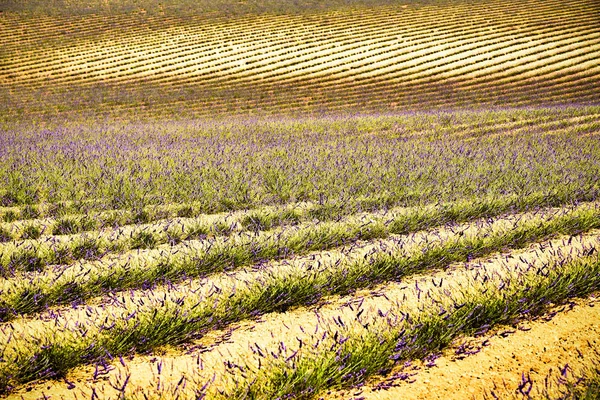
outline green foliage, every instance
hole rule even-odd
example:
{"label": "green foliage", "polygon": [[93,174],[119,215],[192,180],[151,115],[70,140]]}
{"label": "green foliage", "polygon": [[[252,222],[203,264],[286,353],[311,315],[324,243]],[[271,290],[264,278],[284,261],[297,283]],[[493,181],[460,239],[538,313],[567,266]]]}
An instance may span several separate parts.
{"label": "green foliage", "polygon": [[11,241],[13,238],[11,233],[8,229],[4,227],[0,227],[0,243],[5,242]]}
{"label": "green foliage", "polygon": [[219,221],[214,224],[210,228],[212,233],[216,235],[228,235],[234,231],[235,229],[235,224],[231,224],[226,221]]}
{"label": "green foliage", "polygon": [[[398,226],[397,222],[405,219],[407,215],[400,215],[391,220],[385,218],[368,221],[350,219],[346,221],[303,226],[278,233],[264,232],[253,235],[249,241],[246,234],[225,240],[216,240],[198,248],[179,249],[176,254],[167,254],[144,264],[143,268],[135,269],[113,266],[97,266],[85,275],[85,279],[72,278],[66,283],[81,286],[86,298],[107,290],[121,290],[139,287],[158,278],[176,281],[182,277],[196,277],[237,268],[264,260],[285,258],[291,255],[326,249],[355,241],[387,237],[391,232],[389,227]],[[467,261],[506,248],[519,248],[527,244],[564,234],[574,235],[588,230],[600,228],[600,217],[597,209],[583,206],[562,215],[550,215],[510,230],[502,229],[496,234],[489,233],[482,237],[461,236],[458,231],[456,240],[447,242],[442,246],[432,247],[408,262],[402,254],[398,256],[383,254],[372,259],[370,265],[358,264],[356,271],[355,282],[344,275],[339,280],[329,276],[329,283],[321,282],[315,285],[338,293],[365,285],[371,285],[388,280],[395,280],[406,274],[429,268],[441,267],[453,262]],[[85,258],[92,259],[100,255],[99,241],[85,237],[72,248],[72,254],[75,259]],[[48,297],[48,304],[62,303],[60,285],[57,281],[55,287],[49,286],[44,289],[45,294],[39,297]],[[144,248],[156,239],[150,232],[140,231],[132,245]],[[27,281],[26,287],[33,287],[36,283]],[[165,270],[160,274],[156,273],[157,267]]]}
{"label": "green foliage", "polygon": [[[163,217],[194,217],[201,214],[307,201],[321,207],[312,211],[314,217],[320,219],[385,208],[471,200],[482,197],[530,196],[534,194],[560,198],[597,197],[600,169],[593,161],[600,148],[594,136],[574,134],[566,128],[557,129],[556,122],[580,118],[582,124],[596,117],[598,107],[554,109],[456,112],[452,117],[456,124],[446,125],[444,113],[350,118],[339,121],[325,118],[275,122],[261,121],[251,124],[233,121],[230,125],[155,121],[150,124],[156,133],[145,137],[136,131],[138,125],[113,122],[98,133],[83,121],[64,127],[64,136],[45,136],[31,125],[23,135],[34,138],[39,144],[34,158],[25,140],[16,140],[10,149],[16,160],[0,160],[0,177],[5,174],[34,182],[26,187],[42,192],[51,185],[55,200],[50,205],[38,208],[40,213],[50,215],[54,205],[61,204],[71,212],[79,208],[83,214],[117,209],[124,217],[119,223],[146,223],[161,217],[150,206],[178,204]],[[81,156],[74,159],[66,156],[61,149],[71,142]],[[45,160],[45,168],[37,168],[22,161],[31,158]],[[107,151],[95,154],[93,143],[101,143]],[[528,127],[527,131],[513,133],[511,125]],[[222,145],[220,152],[212,151],[214,141]],[[73,192],[86,193],[85,198],[74,196]],[[19,200],[14,204],[23,207],[28,202]],[[92,156],[95,161],[93,167],[87,167]],[[112,225],[111,217],[107,216],[106,225]],[[59,171],[74,171],[66,176]],[[168,148],[161,143],[175,143]]]}
{"label": "green foliage", "polygon": [[32,219],[37,218],[40,216],[40,212],[37,207],[27,204],[21,211],[21,219]]}
{"label": "green foliage", "polygon": [[[86,335],[86,339],[98,345],[91,348],[75,343],[61,343],[51,357],[42,357],[44,369],[60,376],[85,357],[100,357],[107,351],[114,355],[157,346],[185,342],[198,330],[212,329],[262,313],[285,310],[295,305],[312,303],[325,295],[346,294],[362,287],[369,287],[383,281],[397,280],[408,274],[467,260],[509,247],[516,248],[551,237],[559,233],[570,234],[600,227],[597,210],[583,208],[564,215],[555,216],[546,221],[534,220],[517,227],[488,232],[484,235],[479,232],[470,237],[456,235],[439,244],[413,254],[375,253],[367,259],[348,260],[332,268],[289,276],[272,275],[230,294],[225,293],[218,304],[210,296],[205,303],[195,303],[189,310],[178,303],[163,303],[160,310],[148,309],[138,316],[139,322],[132,321],[113,331],[99,336]],[[437,313],[420,315],[412,321],[409,330],[397,337],[378,334],[379,348],[375,351],[375,337],[360,336],[347,341],[336,353],[323,352],[322,359],[296,360],[292,365],[284,364],[280,375],[277,368],[269,370],[269,384],[252,386],[251,390],[265,388],[278,392],[311,397],[324,388],[363,382],[366,377],[388,365],[390,358],[401,359],[421,357],[444,348],[459,334],[471,334],[486,324],[508,323],[524,312],[529,315],[542,312],[547,304],[558,303],[575,295],[584,295],[600,288],[599,260],[596,255],[567,264],[526,282],[526,287],[516,283],[510,292],[492,291],[479,293],[475,287],[460,302],[464,304],[451,313],[451,318],[441,318]],[[54,287],[36,287],[27,283],[21,296],[12,296],[11,304],[3,297],[3,309],[18,313],[60,302],[68,302],[89,296],[94,289],[128,286],[127,280],[140,282],[171,278],[173,273],[187,267],[170,259],[161,261],[154,269],[126,270],[112,269],[106,277],[92,276],[86,285],[70,281],[56,282]],[[217,247],[201,260],[194,258],[193,268],[219,264],[225,267],[246,264],[253,253],[236,246],[227,251]],[[344,354],[343,374],[338,374],[328,358]],[[63,347],[78,350],[67,360],[60,356]],[[398,348],[398,342],[411,344],[407,347]],[[59,361],[51,365],[47,364],[48,359]],[[42,370],[40,365],[30,367],[37,371]]]}
{"label": "green foliage", "polygon": [[55,225],[54,225],[52,233],[55,235],[62,235],[73,234],[79,232],[79,224],[77,220],[73,218],[66,217],[60,219],[56,221]]}
{"label": "green foliage", "polygon": [[21,270],[28,272],[40,272],[43,268],[44,264],[36,249],[35,248],[27,247],[28,248],[23,248],[11,254],[8,265],[8,271],[12,272]]}
{"label": "green foliage", "polygon": [[136,224],[141,224],[149,222],[151,219],[151,217],[148,211],[147,211],[142,208],[136,210],[133,210],[132,214],[133,214],[132,222]]}
{"label": "green foliage", "polygon": [[46,213],[48,216],[57,217],[61,217],[65,215],[69,212],[69,208],[63,203],[51,203],[48,207]]}
{"label": "green foliage", "polygon": [[29,224],[24,226],[22,230],[21,237],[24,239],[38,239],[41,235],[41,230],[39,226],[31,224]]}
{"label": "green foliage", "polygon": [[[141,136],[138,125],[108,124],[98,131],[75,125],[64,127],[64,136],[28,130],[28,140],[9,142],[16,159],[0,161],[0,174],[7,177],[1,202],[14,208],[2,210],[5,223],[0,231],[0,270],[6,285],[0,293],[0,318],[3,322],[59,305],[80,304],[95,296],[165,284],[177,295],[178,283],[191,278],[228,279],[229,272],[247,266],[257,279],[239,280],[231,293],[215,287],[215,295],[166,298],[157,304],[140,301],[130,321],[112,316],[116,325],[80,334],[57,330],[45,341],[19,342],[19,356],[8,362],[16,371],[0,366],[0,388],[40,379],[65,377],[70,368],[107,357],[148,351],[164,345],[179,345],[214,329],[265,314],[318,303],[334,295],[348,295],[365,288],[510,249],[515,249],[562,235],[574,235],[600,228],[600,216],[596,202],[600,193],[597,155],[600,149],[596,138],[548,129],[549,124],[575,117],[596,118],[598,107],[581,109],[497,111],[431,115],[285,121],[221,126],[152,122]],[[325,390],[363,383],[369,376],[389,369],[393,361],[425,357],[446,347],[458,335],[474,333],[484,325],[510,322],[519,317],[543,313],[548,302],[558,303],[600,288],[597,259],[590,257],[564,265],[564,273],[540,277],[508,291],[472,292],[446,319],[423,311],[404,326],[357,334],[346,332],[349,340],[285,361],[254,376],[256,384],[242,386],[231,396],[312,398]],[[462,222],[472,222],[474,234],[455,233],[408,249],[380,247],[363,257],[350,258],[351,249],[368,241],[402,235],[444,226],[450,229]],[[342,256],[334,263],[286,269],[288,257],[341,247]],[[510,225],[489,225],[483,220],[526,211],[538,212]],[[498,127],[516,122],[532,129],[524,134]],[[33,151],[46,168],[19,161]],[[285,260],[280,268],[271,268],[270,260]],[[39,139],[37,148],[28,147],[31,137]],[[155,249],[164,244],[158,251],[125,252],[140,249]],[[560,206],[562,212],[541,209]],[[39,237],[50,232],[63,237]],[[19,218],[36,220],[13,222]]]}
{"label": "green foliage", "polygon": [[18,219],[19,217],[16,212],[15,212],[11,210],[4,213],[3,218],[5,222],[12,222]]}
{"label": "green foliage", "polygon": [[98,258],[101,254],[99,246],[96,240],[92,238],[85,237],[80,241],[76,242],[72,249],[71,253],[75,259],[85,259],[89,260]]}
{"label": "green foliage", "polygon": [[156,237],[152,232],[146,231],[139,231],[132,236],[131,241],[131,249],[139,249],[150,248],[156,245],[157,241]]}
{"label": "green foliage", "polygon": [[177,214],[175,214],[179,217],[182,217],[189,218],[194,216],[195,214],[193,207],[192,207],[188,205],[184,205],[177,210]]}

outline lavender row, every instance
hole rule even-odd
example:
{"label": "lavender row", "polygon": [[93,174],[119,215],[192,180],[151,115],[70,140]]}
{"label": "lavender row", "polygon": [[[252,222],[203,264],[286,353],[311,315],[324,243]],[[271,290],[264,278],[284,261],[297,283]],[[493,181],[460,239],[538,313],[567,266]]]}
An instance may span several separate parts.
{"label": "lavender row", "polygon": [[[466,289],[461,293],[448,293],[432,300],[439,307],[414,315],[400,311],[387,313],[378,326],[362,325],[352,321],[339,320],[335,329],[318,334],[324,338],[305,350],[290,354],[262,352],[262,364],[269,368],[247,369],[245,376],[235,375],[236,384],[229,389],[210,388],[212,382],[202,382],[192,379],[198,395],[209,393],[215,398],[315,398],[329,388],[360,386],[372,375],[388,373],[394,364],[406,362],[418,358],[432,363],[439,351],[450,345],[454,339],[461,335],[479,335],[497,325],[510,324],[542,314],[554,306],[575,297],[585,296],[600,289],[600,261],[598,254],[565,263],[559,263],[558,268],[541,268],[514,278],[500,286],[487,285]],[[593,388],[587,393],[597,393],[597,388]]]}
{"label": "lavender row", "polygon": [[[10,319],[19,314],[37,312],[49,306],[83,301],[87,298],[111,291],[152,286],[161,282],[175,282],[192,277],[198,277],[217,272],[234,270],[243,266],[268,260],[286,258],[292,255],[328,249],[357,241],[388,237],[392,234],[403,234],[442,225],[446,223],[493,216],[497,210],[493,203],[456,204],[445,207],[403,210],[377,216],[369,214],[348,217],[338,222],[313,223],[255,233],[243,232],[201,241],[186,241],[170,249],[157,249],[152,255],[136,257],[132,255],[122,258],[107,257],[94,263],[83,263],[57,267],[51,270],[20,268],[34,272],[27,275],[17,275],[5,282],[0,305],[1,320]],[[40,263],[37,254],[28,254],[26,249],[20,265],[31,266],[30,260]],[[596,212],[594,203],[585,204],[572,212]],[[549,220],[559,212],[555,209],[543,217]],[[14,257],[8,259],[12,268],[8,273],[14,270]]]}
{"label": "lavender row", "polygon": [[82,326],[74,331],[64,331],[48,337],[37,351],[27,344],[20,351],[18,344],[13,343],[13,356],[20,359],[29,354],[27,362],[20,369],[8,368],[3,370],[0,381],[4,381],[4,390],[9,390],[12,385],[27,382],[35,379],[62,376],[70,369],[79,364],[92,361],[108,354],[117,355],[131,352],[148,350],[161,345],[183,343],[211,329],[215,329],[236,321],[272,311],[284,311],[296,304],[312,304],[323,296],[350,293],[359,288],[366,287],[385,281],[401,279],[405,275],[431,268],[442,267],[456,261],[466,261],[507,247],[516,248],[560,234],[576,234],[591,229],[600,228],[600,217],[597,210],[582,209],[546,220],[533,220],[511,229],[504,229],[484,235],[462,236],[458,232],[455,238],[439,245],[432,245],[413,255],[376,253],[366,260],[360,259],[312,273],[293,275],[287,278],[275,277],[269,282],[261,282],[258,286],[235,292],[223,299],[225,303],[216,305],[214,299],[208,299],[207,303],[188,304],[184,299],[173,303],[163,303],[155,308],[132,313],[131,317],[95,331]]}
{"label": "lavender row", "polygon": [[[480,196],[527,195],[534,193],[557,194],[585,193],[597,196],[599,143],[592,135],[582,135],[559,128],[563,120],[576,129],[579,115],[594,119],[599,112],[597,107],[445,113],[421,113],[392,116],[357,117],[272,121],[234,121],[228,124],[195,121],[88,124],[84,123],[52,124],[44,127],[23,123],[0,137],[0,197],[5,206],[44,203],[72,202],[83,209],[111,209],[143,210],[148,204],[193,203],[204,213],[254,208],[267,204],[285,204],[304,201],[344,208],[369,207],[368,202],[360,203],[359,198],[375,199],[375,208],[472,199]],[[510,128],[510,121],[527,120],[527,129]],[[464,137],[463,132],[473,129],[477,135]]]}

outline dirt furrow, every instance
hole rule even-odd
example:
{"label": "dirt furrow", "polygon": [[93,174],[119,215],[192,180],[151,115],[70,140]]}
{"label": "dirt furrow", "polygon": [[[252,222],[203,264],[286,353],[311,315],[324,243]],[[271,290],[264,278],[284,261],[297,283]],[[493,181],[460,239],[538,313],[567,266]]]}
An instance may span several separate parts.
{"label": "dirt furrow", "polygon": [[290,356],[300,349],[317,345],[324,331],[332,334],[343,324],[380,324],[392,309],[418,314],[434,307],[430,300],[444,291],[458,293],[481,286],[485,278],[485,285],[501,285],[530,270],[550,265],[549,260],[568,259],[582,255],[593,246],[598,248],[600,231],[593,236],[568,238],[532,245],[527,249],[454,266],[445,271],[422,275],[403,282],[386,285],[373,290],[358,292],[351,296],[331,298],[329,303],[308,309],[303,307],[283,314],[267,314],[261,321],[245,322],[226,332],[213,332],[183,349],[164,348],[151,355],[108,361],[103,365],[82,367],[70,372],[63,382],[47,382],[22,388],[16,395],[27,394],[33,398],[49,390],[59,398],[73,398],[76,394],[89,397],[94,390],[104,398],[117,397],[118,393],[113,387],[120,387],[127,378],[127,394],[133,397],[173,394],[183,377],[187,385],[185,391],[181,386],[176,390],[189,393],[209,381],[212,388],[228,388],[245,373],[249,374],[269,366],[261,365],[262,354],[277,354]]}
{"label": "dirt furrow", "polygon": [[[566,379],[579,376],[581,369],[596,361],[590,356],[600,348],[600,293],[586,299],[574,301],[568,306],[563,306],[544,317],[515,326],[505,326],[498,328],[494,334],[475,338],[465,338],[460,345],[447,349],[430,367],[421,362],[400,367],[388,376],[372,380],[369,384],[354,390],[335,392],[324,397],[329,400],[355,398],[384,400],[399,399],[413,400],[480,399],[486,396],[491,400],[494,395],[501,399],[517,398],[521,399],[538,398],[546,393],[557,395],[556,371]],[[546,382],[547,377],[552,378]]]}

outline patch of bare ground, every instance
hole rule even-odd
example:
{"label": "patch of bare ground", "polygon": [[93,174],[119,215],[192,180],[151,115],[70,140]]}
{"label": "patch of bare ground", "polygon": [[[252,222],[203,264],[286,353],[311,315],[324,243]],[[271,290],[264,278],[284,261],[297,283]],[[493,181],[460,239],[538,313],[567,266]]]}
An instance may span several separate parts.
{"label": "patch of bare ground", "polygon": [[357,398],[366,399],[474,399],[489,398],[510,399],[538,398],[548,390],[556,390],[556,384],[552,382],[552,376],[560,375],[568,379],[578,375],[580,370],[591,362],[590,357],[600,346],[600,293],[578,300],[556,309],[534,321],[525,322],[517,326],[500,327],[492,334],[477,338],[463,338],[454,346],[444,351],[441,356],[428,366],[423,362],[413,363],[397,367],[389,376],[376,378],[362,388],[327,394],[325,400]]}
{"label": "patch of bare ground", "polygon": [[[298,351],[308,351],[319,342],[325,333],[333,335],[342,320],[346,324],[380,324],[390,310],[398,309],[413,313],[421,312],[431,307],[430,296],[439,296],[445,291],[456,293],[481,285],[481,275],[489,277],[486,285],[498,285],[516,275],[522,274],[534,266],[548,265],[548,260],[567,259],[580,256],[589,246],[598,247],[598,230],[587,235],[570,238],[563,238],[533,245],[525,249],[452,266],[446,270],[412,277],[403,282],[384,285],[373,290],[362,290],[351,296],[330,297],[328,303],[309,308],[299,307],[288,312],[267,314],[258,321],[247,321],[234,325],[227,331],[213,331],[194,343],[179,348],[163,348],[152,354],[118,358],[101,365],[80,367],[71,371],[64,380],[32,383],[14,393],[15,398],[37,399],[49,394],[54,399],[91,398],[95,392],[101,398],[118,398],[120,388],[127,382],[126,394],[130,398],[175,398],[178,393],[184,398],[193,397],[193,391],[207,382],[213,389],[213,394],[218,396],[218,389],[231,387],[235,380],[248,375],[249,379],[266,361],[262,354],[276,354],[286,357]],[[428,398],[425,381],[439,381],[439,391],[434,388],[430,392],[448,399],[442,390],[450,390],[457,379],[465,379],[466,389],[479,388],[475,395],[493,387],[493,383],[485,381],[486,374],[494,373],[495,382],[520,382],[522,372],[530,372],[532,367],[541,378],[548,369],[564,363],[562,354],[574,352],[576,347],[584,354],[586,340],[600,334],[600,309],[576,306],[571,312],[557,314],[553,322],[534,321],[524,327],[530,331],[511,329],[514,333],[505,337],[506,328],[488,339],[488,346],[476,355],[458,361],[455,347],[437,361],[438,367],[422,370],[415,376],[418,382],[402,386],[414,390],[424,387],[414,398]],[[400,389],[392,387],[393,392],[364,390],[363,394],[378,398],[389,392],[392,398],[406,398]],[[355,391],[331,394],[334,399],[354,395]],[[438,378],[433,375],[446,369],[452,368]],[[482,381],[481,386],[474,386],[470,381]],[[457,393],[464,395],[472,393],[463,390]],[[374,382],[368,387],[373,388],[381,382]],[[502,366],[504,362],[512,362],[511,366]],[[533,363],[535,354],[541,360]],[[546,370],[542,369],[544,362],[549,366]],[[465,363],[473,363],[460,370]],[[486,356],[479,364],[474,362]]]}

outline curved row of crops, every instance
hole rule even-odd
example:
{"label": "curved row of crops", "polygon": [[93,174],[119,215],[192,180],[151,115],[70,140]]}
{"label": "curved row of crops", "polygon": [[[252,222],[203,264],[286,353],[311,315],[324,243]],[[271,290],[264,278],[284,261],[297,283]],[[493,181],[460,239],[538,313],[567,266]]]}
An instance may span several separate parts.
{"label": "curved row of crops", "polygon": [[9,395],[39,397],[50,389],[56,397],[157,398],[234,398],[319,397],[329,390],[355,386],[413,359],[431,360],[458,340],[543,315],[553,306],[600,291],[600,243],[598,107],[425,113],[385,116],[220,123],[153,122],[92,126],[76,122],[56,126],[25,123],[4,134],[4,155],[0,167],[6,177],[1,190],[0,225],[0,390]]}
{"label": "curved row of crops", "polygon": [[[520,398],[599,395],[597,361],[600,350],[600,312],[584,310],[582,304],[595,304],[600,288],[600,27],[598,4],[587,0],[408,0],[403,3],[385,0],[308,0],[303,2],[208,0],[91,0],[84,3],[58,0],[5,1],[0,10],[0,398],[172,399],[294,399],[370,397],[399,385],[420,385],[413,398],[450,398],[448,394],[500,397],[511,391]],[[452,382],[452,387],[423,380],[442,361],[437,376],[480,370],[478,387]],[[544,373],[546,365],[558,366],[558,386],[534,384],[531,373]],[[405,396],[400,386],[388,398]],[[497,345],[496,338],[505,336],[508,346]]]}
{"label": "curved row of crops", "polygon": [[596,5],[592,2],[581,0],[542,2],[511,2],[497,0],[474,4],[445,2],[435,6],[387,6],[301,15],[250,15],[227,19],[198,17],[119,15],[89,15],[82,17],[44,17],[12,13],[3,14],[0,36],[5,44],[0,66],[0,81],[7,116],[22,112],[89,109],[116,110],[142,106],[157,114],[184,107],[189,112],[204,114],[237,110],[272,113],[276,111],[399,108],[444,108],[487,103],[517,105],[539,103],[540,95],[546,99],[541,103],[593,102],[598,83],[600,40]]}
{"label": "curved row of crops", "polygon": [[[390,238],[384,241],[356,244],[348,248],[281,262],[264,262],[260,267],[176,284],[172,281],[157,287],[147,280],[137,291],[121,292],[118,288],[106,297],[78,306],[85,298],[86,291],[72,291],[73,308],[47,310],[35,318],[19,318],[2,326],[4,364],[0,372],[4,390],[38,379],[67,377],[65,382],[72,385],[68,372],[82,364],[97,363],[94,381],[99,367],[107,373],[118,364],[127,365],[122,357],[164,346],[193,342],[215,329],[226,328],[229,324],[274,311],[280,312],[299,305],[310,305],[334,294],[351,296],[346,301],[359,304],[343,313],[338,309],[317,311],[317,325],[301,323],[292,329],[304,332],[303,336],[271,336],[262,331],[262,340],[236,350],[221,371],[221,363],[205,365],[201,370],[185,356],[184,369],[192,369],[182,374],[187,382],[187,394],[205,392],[217,397],[221,394],[236,397],[290,395],[312,397],[326,388],[356,384],[398,361],[424,357],[447,346],[455,337],[487,330],[495,326],[542,312],[552,303],[560,303],[574,296],[583,296],[600,288],[597,253],[600,222],[597,206],[585,204],[568,211],[554,211],[512,216]],[[497,263],[506,256],[499,256],[472,270],[459,268],[452,276],[431,272],[456,262],[466,262],[502,249],[523,247],[561,235],[567,236],[512,257],[513,261]],[[382,292],[391,303],[382,310],[376,295],[353,298],[354,291],[363,288],[376,288],[381,282],[402,281],[419,271],[427,271],[426,280],[416,285],[412,301],[402,289],[399,294],[387,289]],[[44,277],[29,274],[11,277],[11,286],[31,285],[30,300],[43,294],[33,286]],[[103,268],[100,264],[89,264],[87,273],[73,275],[85,279]],[[159,388],[133,386],[138,396]],[[45,281],[49,290],[65,275],[60,275]],[[213,356],[204,357],[201,350],[197,355],[198,363],[207,362]],[[229,375],[228,368],[240,369],[245,373]],[[300,309],[287,315],[314,313]],[[93,383],[81,386],[86,390],[99,386]],[[28,298],[12,296],[23,304]],[[211,384],[210,376],[215,374],[219,378]],[[4,299],[12,297],[8,287]],[[176,395],[167,391],[162,395]]]}

